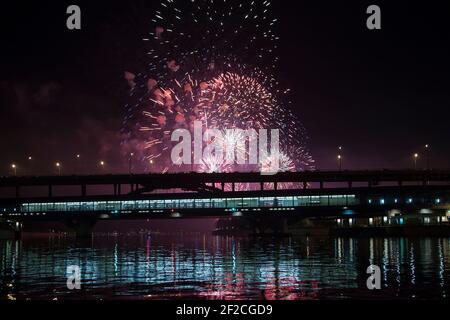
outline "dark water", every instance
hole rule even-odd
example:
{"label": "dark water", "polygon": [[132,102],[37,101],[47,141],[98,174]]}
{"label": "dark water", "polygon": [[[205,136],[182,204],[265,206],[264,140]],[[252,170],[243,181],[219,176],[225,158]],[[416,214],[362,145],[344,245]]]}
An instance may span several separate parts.
{"label": "dark water", "polygon": [[[19,241],[0,241],[0,298],[5,299],[225,299],[345,299],[351,298],[366,299],[445,299],[450,288],[450,238],[440,239],[375,238],[367,239],[305,237],[286,239],[258,239],[213,237],[208,235],[186,236],[142,236],[129,236],[94,237],[92,241],[79,242],[72,238],[60,237],[29,237]],[[371,263],[380,266],[382,273],[382,290],[368,291],[366,284],[367,277],[366,270]],[[72,265],[80,265],[82,273],[82,289],[73,291],[67,290],[66,267]]]}

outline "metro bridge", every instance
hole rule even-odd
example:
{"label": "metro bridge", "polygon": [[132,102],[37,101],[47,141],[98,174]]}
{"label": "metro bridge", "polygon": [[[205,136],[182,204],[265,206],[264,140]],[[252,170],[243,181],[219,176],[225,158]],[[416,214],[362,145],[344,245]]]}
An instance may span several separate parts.
{"label": "metro bridge", "polygon": [[[450,206],[450,171],[443,170],[411,171],[381,171],[298,172],[294,173],[288,172],[269,176],[258,173],[237,173],[203,174],[199,173],[120,175],[23,177],[0,177],[0,195],[12,191],[13,196],[0,200],[0,218],[12,224],[16,231],[20,231],[22,224],[31,221],[64,221],[79,234],[89,234],[97,220],[148,219],[215,217],[246,217],[254,220],[269,219],[285,223],[287,219],[313,218],[334,219],[339,223],[352,223],[357,219],[365,219],[373,222],[375,218],[382,217],[383,221],[402,221],[398,216],[416,214],[426,221],[447,222]],[[30,197],[31,190],[44,188],[45,196]],[[60,195],[61,187],[74,187],[79,191]],[[248,191],[243,191],[242,185],[248,187]]]}

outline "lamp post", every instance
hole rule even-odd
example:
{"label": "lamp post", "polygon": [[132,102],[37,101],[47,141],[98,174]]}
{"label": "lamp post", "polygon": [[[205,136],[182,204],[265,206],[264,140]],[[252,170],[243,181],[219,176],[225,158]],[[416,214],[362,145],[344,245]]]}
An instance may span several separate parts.
{"label": "lamp post", "polygon": [[417,161],[419,157],[419,154],[417,153],[416,152],[413,156],[414,166],[414,170],[417,170]]}
{"label": "lamp post", "polygon": [[338,160],[339,171],[342,171],[342,156],[340,155],[339,154],[337,158]]}
{"label": "lamp post", "polygon": [[17,165],[16,164],[12,164],[11,166],[12,170],[13,168],[14,176],[17,176]]}
{"label": "lamp post", "polygon": [[30,156],[28,156],[28,159],[27,157],[29,164],[29,174],[32,175],[34,171],[33,168],[34,170],[33,165],[33,158],[30,154]]}
{"label": "lamp post", "polygon": [[338,146],[338,154],[337,158],[338,162],[339,171],[342,171],[342,166],[343,154],[342,156],[343,152],[343,146]]}
{"label": "lamp post", "polygon": [[80,154],[76,154],[75,157],[75,163],[74,174],[77,175],[79,170],[79,164],[81,156]]}
{"label": "lamp post", "polygon": [[430,145],[428,144],[425,145],[426,161],[426,166],[427,170],[430,170]]}
{"label": "lamp post", "polygon": [[105,170],[105,162],[104,161],[100,161],[99,164],[102,172],[106,171]]}
{"label": "lamp post", "polygon": [[134,157],[134,153],[130,153],[129,160],[129,173],[131,176],[132,172],[132,158]]}
{"label": "lamp post", "polygon": [[56,165],[56,166],[58,170],[58,175],[61,176],[61,163],[57,162]]}

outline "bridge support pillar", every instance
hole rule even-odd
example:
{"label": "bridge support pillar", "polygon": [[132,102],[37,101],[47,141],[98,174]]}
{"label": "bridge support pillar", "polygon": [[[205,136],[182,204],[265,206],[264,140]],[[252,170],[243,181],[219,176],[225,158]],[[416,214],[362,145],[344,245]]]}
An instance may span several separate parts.
{"label": "bridge support pillar", "polygon": [[348,183],[348,188],[351,189],[352,189],[353,185],[353,184],[350,180]]}
{"label": "bridge support pillar", "polygon": [[16,186],[15,190],[16,198],[19,198],[20,196],[20,187],[18,186]]}
{"label": "bridge support pillar", "polygon": [[23,224],[22,222],[14,222],[13,230],[14,232],[14,239],[16,240],[20,240],[22,238]]}
{"label": "bridge support pillar", "polygon": [[261,182],[260,185],[260,190],[263,191],[264,191],[264,182]]}
{"label": "bridge support pillar", "polygon": [[82,219],[78,220],[70,220],[65,222],[68,228],[75,232],[77,238],[88,238],[92,236],[93,230],[96,223],[96,220],[90,219]]}
{"label": "bridge support pillar", "polygon": [[307,188],[307,183],[305,180],[303,183],[303,189],[306,190]]}
{"label": "bridge support pillar", "polygon": [[248,223],[246,224],[254,235],[260,236],[265,235],[277,235],[282,236],[289,235],[288,220],[287,218],[274,218],[266,217],[264,218],[248,219]]}
{"label": "bridge support pillar", "polygon": [[52,192],[52,185],[49,185],[48,188],[48,194],[49,198],[52,198],[53,193]]}
{"label": "bridge support pillar", "polygon": [[81,188],[82,197],[86,197],[87,194],[86,189],[86,185],[82,185]]}

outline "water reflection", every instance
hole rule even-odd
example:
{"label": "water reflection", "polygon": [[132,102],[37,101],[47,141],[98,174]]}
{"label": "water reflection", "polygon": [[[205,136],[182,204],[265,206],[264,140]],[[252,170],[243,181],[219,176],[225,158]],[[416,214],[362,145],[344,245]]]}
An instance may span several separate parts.
{"label": "water reflection", "polygon": [[[100,299],[126,298],[141,299],[201,298],[206,299],[315,299],[360,298],[390,299],[395,298],[445,298],[449,283],[450,239],[372,238],[368,239],[304,237],[280,240],[270,239],[225,238],[202,235],[186,237],[145,236],[127,237],[123,236],[95,237],[87,243],[80,243],[70,238],[59,237],[31,238],[20,241],[0,241],[0,298],[5,299]],[[379,265],[382,271],[383,289],[376,292],[366,289],[366,268],[372,264]],[[66,286],[66,268],[71,265],[79,265],[82,271],[82,290],[70,292]]]}

